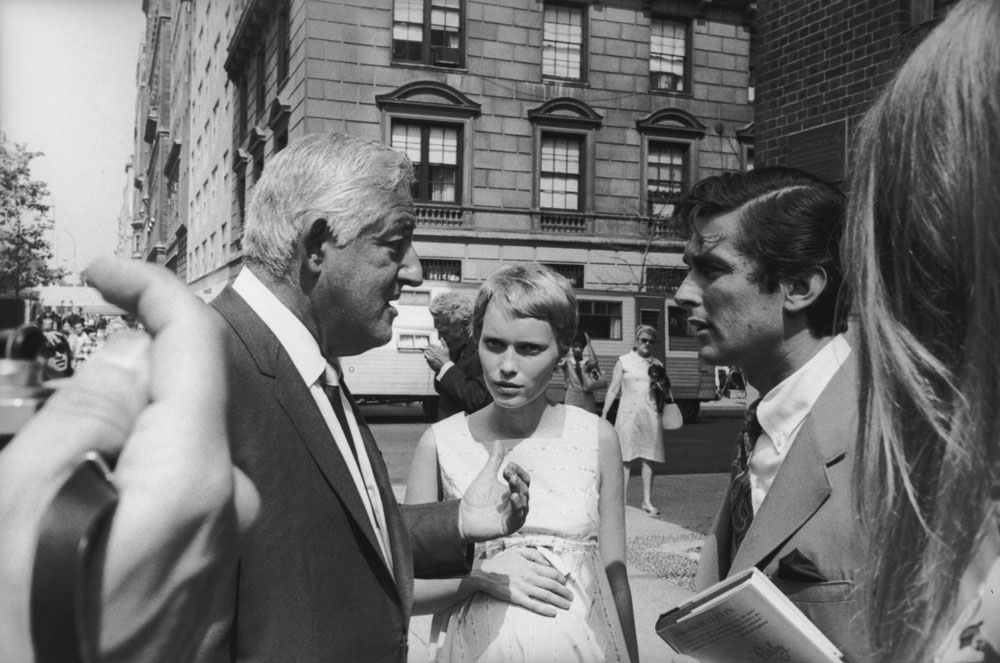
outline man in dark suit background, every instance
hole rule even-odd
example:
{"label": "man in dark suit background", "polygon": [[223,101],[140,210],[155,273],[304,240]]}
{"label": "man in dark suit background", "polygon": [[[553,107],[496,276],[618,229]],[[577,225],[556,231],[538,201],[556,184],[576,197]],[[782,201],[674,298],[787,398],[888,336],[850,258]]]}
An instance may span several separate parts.
{"label": "man in dark suit background", "polygon": [[729,487],[701,554],[696,580],[698,590],[755,565],[776,583],[853,663],[870,660],[868,629],[856,619],[862,597],[852,593],[856,573],[865,561],[866,542],[854,515],[853,467],[858,436],[855,361],[845,335],[847,305],[838,305],[842,275],[838,250],[844,222],[844,199],[835,188],[799,170],[764,168],[708,178],[694,186],[677,210],[692,232],[683,257],[691,270],[674,297],[687,310],[689,330],[700,342],[700,357],[711,365],[736,365],[763,397],[750,406],[738,444]]}
{"label": "man in dark suit background", "polygon": [[438,421],[459,412],[473,413],[493,401],[486,387],[476,341],[472,337],[471,323],[473,304],[472,298],[458,292],[444,292],[435,297],[429,308],[438,334],[443,344],[430,347],[424,351],[424,358],[435,375],[434,386],[440,397],[438,404]]}
{"label": "man in dark suit background", "polygon": [[419,285],[423,276],[412,242],[415,221],[410,191],[411,167],[405,156],[381,145],[338,134],[308,134],[275,155],[252,192],[243,239],[245,268],[212,304],[227,324],[229,376],[233,389],[227,414],[234,461],[255,482],[261,497],[260,517],[241,548],[238,570],[230,586],[225,614],[214,624],[202,647],[201,660],[254,661],[406,661],[413,576],[435,577],[465,573],[471,561],[470,543],[504,535],[519,528],[527,512],[527,476],[514,465],[504,471],[507,484],[496,480],[503,457],[498,445],[475,485],[475,492],[458,502],[407,507],[397,505],[381,455],[342,378],[337,358],[356,354],[388,342],[402,285]]}

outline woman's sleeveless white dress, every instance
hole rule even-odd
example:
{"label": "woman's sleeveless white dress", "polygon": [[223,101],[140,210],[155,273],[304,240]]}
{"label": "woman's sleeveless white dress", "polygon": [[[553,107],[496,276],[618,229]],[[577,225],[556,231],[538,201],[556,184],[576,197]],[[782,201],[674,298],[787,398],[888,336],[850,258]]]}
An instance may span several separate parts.
{"label": "woman's sleeveless white dress", "polygon": [[[599,517],[598,417],[581,409],[567,405],[562,437],[554,439],[533,438],[521,441],[507,454],[507,460],[516,463],[530,473],[530,509],[525,525],[513,536],[477,545],[475,566],[507,548],[522,546],[548,549],[570,570],[568,585],[575,595],[569,609],[550,619],[478,591],[446,611],[433,616],[430,647],[437,661],[451,663],[494,661],[500,663],[528,662],[532,663],[628,661],[628,654],[614,601],[597,545]],[[459,498],[487,461],[488,450],[472,438],[464,412],[433,425],[445,499]]]}

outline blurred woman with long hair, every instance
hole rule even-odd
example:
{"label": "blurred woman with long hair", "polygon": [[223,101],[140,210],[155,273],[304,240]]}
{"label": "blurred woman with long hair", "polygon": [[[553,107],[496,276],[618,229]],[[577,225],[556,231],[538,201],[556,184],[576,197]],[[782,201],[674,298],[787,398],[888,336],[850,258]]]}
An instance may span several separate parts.
{"label": "blurred woman with long hair", "polygon": [[871,532],[870,620],[883,661],[995,661],[1000,647],[1000,374],[1000,50],[1000,4],[994,0],[965,0],[953,7],[944,21],[915,50],[863,121],[857,136],[845,257],[860,325],[859,335],[862,443],[857,468],[863,490],[860,507]]}

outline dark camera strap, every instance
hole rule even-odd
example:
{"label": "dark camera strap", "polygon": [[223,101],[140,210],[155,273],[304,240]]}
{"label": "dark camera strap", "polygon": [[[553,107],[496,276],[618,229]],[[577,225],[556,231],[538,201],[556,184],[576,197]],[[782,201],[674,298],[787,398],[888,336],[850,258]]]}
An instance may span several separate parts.
{"label": "dark camera strap", "polygon": [[[100,614],[100,584],[88,575],[100,572],[92,566],[95,546],[104,536],[118,502],[118,493],[111,481],[108,465],[97,452],[90,452],[58,491],[43,519],[36,554],[31,587],[31,631],[37,663],[97,663]],[[97,595],[90,595],[91,588]]]}

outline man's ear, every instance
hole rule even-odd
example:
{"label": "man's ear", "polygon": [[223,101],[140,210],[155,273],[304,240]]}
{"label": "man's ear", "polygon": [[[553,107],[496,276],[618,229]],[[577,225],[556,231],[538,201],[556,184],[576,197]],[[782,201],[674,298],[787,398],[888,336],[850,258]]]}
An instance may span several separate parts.
{"label": "man's ear", "polygon": [[301,239],[305,258],[305,263],[310,271],[319,271],[322,265],[325,253],[325,243],[329,236],[329,227],[327,221],[324,217],[315,217],[309,221]]}
{"label": "man's ear", "polygon": [[781,285],[785,293],[784,310],[789,313],[798,313],[802,312],[815,302],[824,291],[827,286],[827,275],[825,269],[821,267],[816,267],[808,271],[782,281]]}

